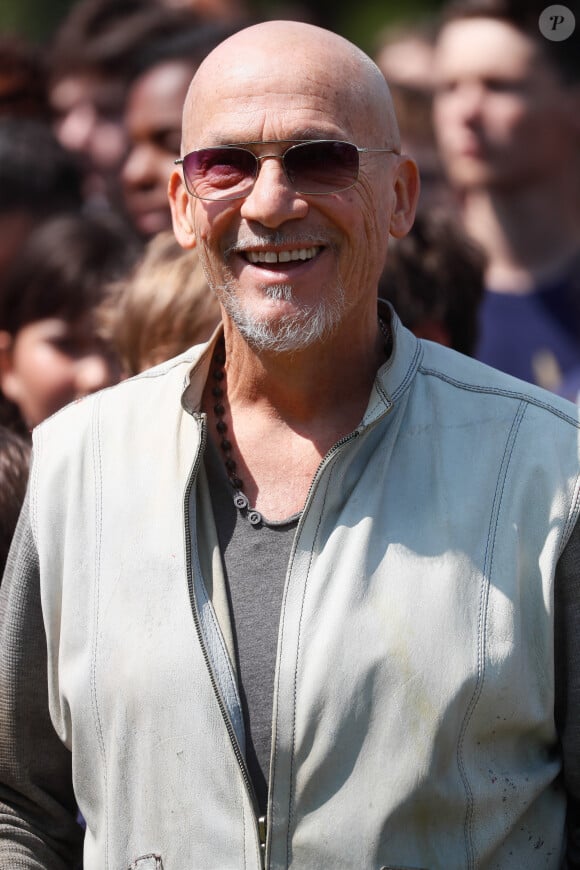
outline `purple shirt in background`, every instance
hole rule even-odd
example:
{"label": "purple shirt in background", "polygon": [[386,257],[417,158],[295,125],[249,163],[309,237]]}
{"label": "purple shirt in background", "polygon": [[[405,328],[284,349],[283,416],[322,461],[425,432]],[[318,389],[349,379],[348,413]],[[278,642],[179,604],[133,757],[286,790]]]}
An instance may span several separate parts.
{"label": "purple shirt in background", "polygon": [[498,293],[487,288],[480,308],[479,319],[479,339],[475,354],[477,359],[523,380],[545,386],[575,401],[580,387],[580,261],[577,257],[568,273],[558,281],[527,294]]}

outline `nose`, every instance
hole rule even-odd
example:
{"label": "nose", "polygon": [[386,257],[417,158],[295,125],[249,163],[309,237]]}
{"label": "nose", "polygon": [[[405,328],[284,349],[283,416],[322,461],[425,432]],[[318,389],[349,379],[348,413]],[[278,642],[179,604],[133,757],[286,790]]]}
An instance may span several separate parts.
{"label": "nose", "polygon": [[463,118],[467,121],[472,121],[480,116],[482,108],[484,92],[483,88],[477,82],[465,82],[457,91],[457,104]]}
{"label": "nose", "polygon": [[115,380],[110,362],[101,354],[95,353],[81,358],[77,362],[75,376],[75,391],[77,399],[111,385]]}
{"label": "nose", "polygon": [[273,155],[267,154],[258,157],[258,173],[251,191],[243,200],[240,211],[241,216],[250,221],[256,221],[267,227],[274,228],[279,226],[286,221],[300,219],[308,213],[309,205],[304,196],[295,192],[289,182],[284,171],[281,155]]}

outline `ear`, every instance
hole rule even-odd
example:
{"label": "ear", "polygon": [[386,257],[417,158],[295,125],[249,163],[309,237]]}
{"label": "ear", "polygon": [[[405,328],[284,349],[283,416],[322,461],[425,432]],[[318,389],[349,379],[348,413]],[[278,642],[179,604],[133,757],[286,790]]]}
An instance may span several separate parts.
{"label": "ear", "polygon": [[170,177],[168,188],[168,197],[171,210],[174,234],[179,244],[185,249],[193,249],[196,245],[195,233],[192,225],[191,210],[191,199],[185,187],[181,173],[175,170]]}
{"label": "ear", "polygon": [[396,171],[393,189],[395,200],[389,227],[390,235],[396,238],[401,238],[407,235],[413,224],[420,190],[419,174],[417,164],[410,157],[402,156],[399,161]]}

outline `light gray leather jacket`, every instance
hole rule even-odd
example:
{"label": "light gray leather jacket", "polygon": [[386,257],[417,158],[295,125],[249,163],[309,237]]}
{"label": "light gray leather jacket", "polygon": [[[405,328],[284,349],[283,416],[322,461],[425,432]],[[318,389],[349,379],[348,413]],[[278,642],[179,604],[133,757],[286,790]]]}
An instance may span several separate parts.
{"label": "light gray leather jacket", "polygon": [[[84,870],[258,870],[263,860],[270,870],[378,870],[384,868],[543,870],[562,866],[566,801],[554,708],[556,692],[567,698],[568,686],[555,684],[554,624],[559,560],[578,518],[578,424],[576,407],[435,345],[418,341],[394,319],[394,354],[379,372],[361,426],[332,449],[318,468],[295,538],[282,606],[274,698],[267,850],[262,858],[254,802],[243,760],[243,736],[220,565],[202,477],[205,419],[197,410],[211,352],[203,347],[62,411],[36,431],[29,504],[32,543],[22,531],[2,593],[0,692],[10,693],[9,712],[18,729],[1,719],[0,742],[13,744],[0,771],[0,870],[69,867],[64,841],[75,837],[63,820],[71,756],[76,798],[87,824]],[[16,665],[19,621],[33,623],[34,595],[17,591],[24,565],[34,565],[38,553],[41,605],[48,652],[48,692],[52,726],[71,754],[50,736],[24,655]],[[574,657],[576,640],[571,638],[565,654]],[[37,582],[31,567],[27,587]]]}

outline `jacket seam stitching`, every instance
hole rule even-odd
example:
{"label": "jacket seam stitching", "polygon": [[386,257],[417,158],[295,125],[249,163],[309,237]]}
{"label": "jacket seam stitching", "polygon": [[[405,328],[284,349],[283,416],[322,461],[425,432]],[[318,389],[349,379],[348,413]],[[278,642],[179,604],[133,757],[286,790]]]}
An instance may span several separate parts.
{"label": "jacket seam stitching", "polygon": [[[419,369],[421,359],[423,355],[423,348],[418,342],[413,355],[413,356],[402,380],[391,396],[385,389],[380,379],[377,378],[376,386],[378,391],[388,405],[392,406],[402,395],[407,389]],[[372,407],[368,409],[365,416],[372,416],[381,403],[377,401]]]}
{"label": "jacket seam stitching", "polygon": [[[194,553],[195,565],[192,563],[191,569],[192,573],[192,586],[194,596],[198,592],[203,601],[203,616],[199,607],[200,622],[210,621],[213,628],[213,635],[216,639],[220,651],[223,656],[226,665],[225,670],[227,677],[228,684],[233,690],[234,695],[237,699],[239,694],[237,688],[233,670],[231,664],[220,627],[211,601],[208,595],[202,573],[197,545],[197,537],[192,530],[192,536],[195,535],[195,543]],[[193,486],[189,497],[195,499]],[[200,578],[200,583],[196,585],[195,576]],[[213,659],[210,653],[212,668],[214,665]]]}
{"label": "jacket seam stitching", "polygon": [[334,464],[329,474],[322,501],[312,545],[309,552],[308,565],[304,581],[298,626],[298,632],[293,679],[293,710],[292,733],[290,760],[287,836],[286,837],[286,865],[289,861],[291,832],[293,820],[293,806],[295,798],[295,783],[296,727],[296,715],[298,672],[298,666],[300,657],[301,639],[304,608],[311,567],[314,557],[315,544],[318,537],[330,484],[335,474],[336,464]]}
{"label": "jacket seam stitching", "polygon": [[[186,485],[186,492],[183,502],[183,522],[184,534],[183,538],[186,555],[186,582],[188,595],[193,618],[193,610],[197,611],[201,633],[204,634],[203,618],[198,603],[197,588],[203,597],[214,625],[217,629],[217,634],[220,646],[228,664],[228,675],[235,685],[235,681],[229,661],[229,657],[214,609],[206,589],[199,558],[197,502],[196,503],[197,480],[192,477],[193,470],[200,455],[198,446],[188,478],[189,492]],[[242,784],[240,791],[240,803],[242,820],[243,842],[243,870],[247,869],[247,858],[248,826],[246,816],[245,792]],[[213,657],[207,649],[210,660],[208,667],[214,669]],[[227,714],[231,718],[227,703],[223,701]],[[255,844],[254,831],[252,827],[251,837]],[[189,561],[186,554],[189,548],[190,554]],[[196,584],[196,576],[199,577],[200,583]],[[234,694],[238,695],[237,688]]]}
{"label": "jacket seam stitching", "polygon": [[[101,489],[102,475],[102,456],[101,452],[99,411],[100,407],[100,395],[95,400],[92,417],[93,455],[93,473],[95,488],[95,545],[94,568],[94,618],[92,651],[91,656],[91,693],[97,733],[98,743],[103,764],[105,793],[108,793],[108,778],[106,752],[102,724],[99,710],[96,681],[97,677],[97,649],[98,643],[100,603],[99,599],[100,557],[102,542],[102,493]],[[109,838],[108,799],[104,800],[105,828],[105,867],[109,868]]]}
{"label": "jacket seam stitching", "polygon": [[399,399],[401,395],[405,392],[416,373],[416,372],[421,370],[421,359],[423,356],[423,350],[422,345],[418,342],[411,362],[405,376],[391,397],[393,402]]}
{"label": "jacket seam stitching", "polygon": [[[190,358],[176,357],[174,361],[160,364],[160,369],[149,369],[111,385],[103,388],[96,393],[90,394],[77,399],[56,411],[35,428],[35,438],[37,438],[45,423],[64,414],[70,413],[71,406],[79,406],[91,401],[95,402],[103,395],[123,388],[127,388],[137,382],[144,380],[175,376],[175,370],[183,366],[186,370],[185,375],[191,371],[192,365],[197,365],[201,358],[194,355]],[[180,384],[180,394],[183,393],[183,384]]]}
{"label": "jacket seam stitching", "polygon": [[31,497],[30,509],[31,527],[37,552],[39,551],[38,542],[38,499],[39,477],[39,459],[42,448],[43,433],[40,430],[35,433],[35,444],[33,450],[31,465],[31,483],[30,487]]}
{"label": "jacket seam stitching", "polygon": [[575,427],[580,430],[580,421],[565,413],[549,403],[541,400],[527,393],[495,387],[469,383],[452,378],[445,374],[437,370],[419,366],[419,370],[422,374],[435,377],[446,382],[455,387],[471,392],[501,396],[507,398],[516,399],[526,404],[541,408]]}
{"label": "jacket seam stitching", "polygon": [[510,429],[504,450],[495,489],[491,517],[486,546],[478,616],[477,647],[477,672],[476,683],[461,726],[457,750],[457,761],[467,800],[464,828],[468,867],[475,868],[475,850],[473,840],[474,797],[470,786],[466,768],[463,759],[463,747],[466,734],[483,690],[485,675],[485,660],[487,621],[487,612],[497,530],[509,466],[522,420],[527,409],[523,400],[519,405]]}

